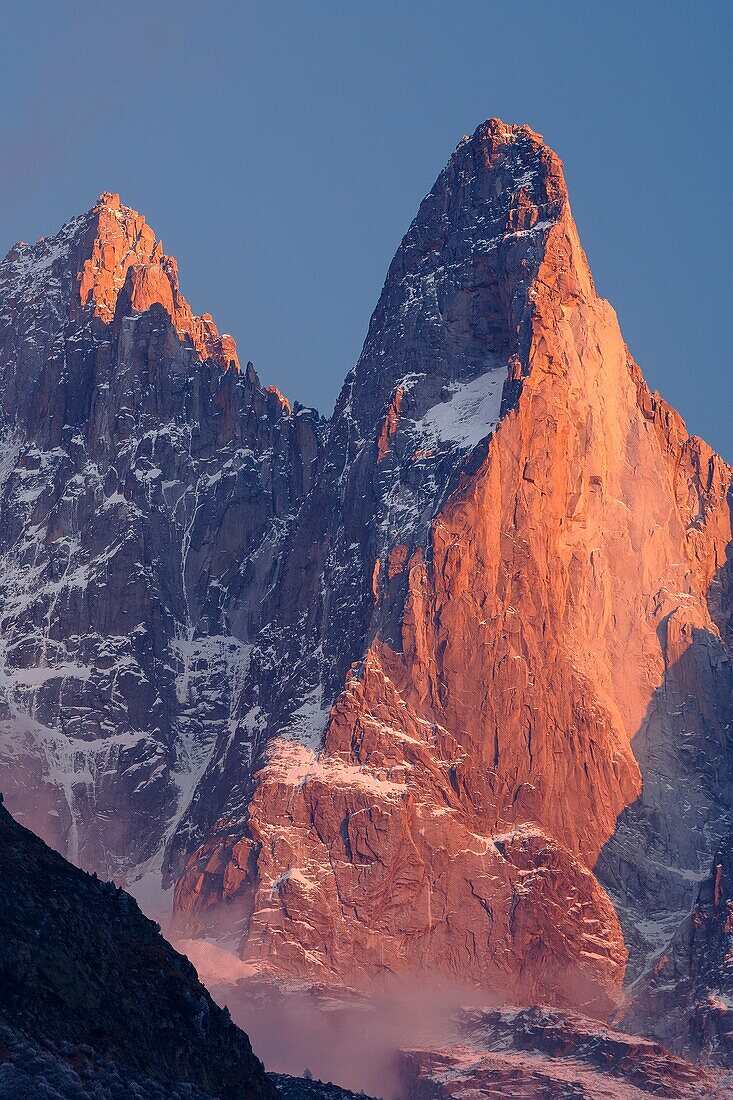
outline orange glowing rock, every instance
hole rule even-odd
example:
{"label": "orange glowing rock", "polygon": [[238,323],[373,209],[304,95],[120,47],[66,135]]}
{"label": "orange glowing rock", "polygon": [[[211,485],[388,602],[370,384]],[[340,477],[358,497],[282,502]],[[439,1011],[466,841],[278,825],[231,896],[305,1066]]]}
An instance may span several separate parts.
{"label": "orange glowing rock", "polygon": [[404,393],[402,389],[398,387],[392,398],[377,441],[377,463],[381,462],[388,453],[391,439],[396,432]]}
{"label": "orange glowing rock", "polygon": [[[726,688],[709,675],[705,644],[723,646],[708,602],[731,540],[730,468],[700,440],[689,436],[680,417],[648,389],[627,350],[612,308],[598,296],[572,219],[560,161],[531,130],[490,121],[461,147],[422,209],[435,220],[406,236],[375,316],[381,321],[394,301],[394,342],[380,358],[379,333],[370,333],[377,367],[361,384],[372,395],[389,363],[430,364],[444,345],[456,359],[505,361],[501,422],[461,466],[420,540],[402,537],[385,559],[368,557],[363,584],[375,597],[363,647],[330,711],[320,752],[282,737],[269,743],[242,826],[213,835],[190,857],[176,888],[176,909],[193,931],[205,927],[202,908],[222,904],[248,913],[242,956],[277,973],[352,984],[407,972],[435,971],[524,1003],[547,1000],[605,1014],[619,998],[628,955],[618,915],[595,870],[624,813],[658,777],[659,760],[635,752],[662,723],[675,723],[675,692],[705,700],[689,714],[686,736],[725,738]],[[392,444],[401,429],[404,391],[400,383],[375,419],[372,449],[359,445],[343,506],[355,532],[366,540],[373,520],[359,511],[395,467],[391,504],[409,476]],[[440,256],[447,207],[463,187],[467,203],[492,201],[504,188],[508,207],[502,230],[465,255],[464,282],[435,284],[456,260],[457,243]],[[200,904],[199,869],[219,850],[223,859],[243,834],[253,845],[246,877],[208,877]],[[412,421],[413,439],[421,423],[442,424],[455,387],[437,413]],[[304,567],[296,564],[281,591],[303,593]],[[423,300],[413,292],[422,264],[432,272]],[[407,327],[411,308],[431,311]],[[439,444],[431,437],[419,450],[428,456]],[[680,830],[672,805],[664,811]]]}
{"label": "orange glowing rock", "polygon": [[118,194],[103,193],[92,212],[95,218],[91,255],[84,261],[79,278],[79,293],[82,306],[91,306],[95,315],[108,324],[117,316],[129,311],[142,312],[157,303],[166,310],[179,334],[189,338],[201,358],[212,358],[224,369],[239,368],[235,342],[230,335],[221,336],[209,313],[196,317],[180,291],[177,264],[174,258],[164,255],[161,243],[142,215],[122,204]]}

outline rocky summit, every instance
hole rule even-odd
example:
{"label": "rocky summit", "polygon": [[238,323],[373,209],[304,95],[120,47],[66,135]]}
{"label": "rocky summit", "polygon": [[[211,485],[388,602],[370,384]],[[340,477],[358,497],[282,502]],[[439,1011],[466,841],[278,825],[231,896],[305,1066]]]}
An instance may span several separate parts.
{"label": "rocky summit", "polygon": [[253,638],[261,627],[262,597],[274,583],[287,521],[308,489],[322,423],[314,412],[291,408],[276,390],[262,390],[251,365],[240,371],[232,338],[219,336],[210,318],[195,318],[179,292],[176,268],[142,217],[107,193],[91,211],[33,247],[15,246],[0,267],[0,345],[3,432],[1,544],[2,562],[2,742],[5,796],[24,822],[79,864],[129,883],[149,869],[160,877],[162,854],[196,800],[199,779],[223,734],[238,724],[239,689]]}
{"label": "rocky summit", "polygon": [[[731,470],[647,384],[624,343],[614,311],[597,294],[572,216],[561,161],[536,132],[493,119],[462,140],[417,212],[393,260],[363,348],[328,421],[264,386],[208,314],[196,318],[182,295],[176,266],[143,218],[110,193],[53,237],[13,248],[0,266],[0,750],[6,802],[22,821],[75,863],[125,885],[181,936],[224,942],[260,978],[360,989],[431,977],[518,1006],[542,1003],[631,1026],[718,1066],[730,1065],[731,998],[730,833],[733,802],[733,566],[731,562]],[[659,1005],[674,1005],[662,1029]]]}

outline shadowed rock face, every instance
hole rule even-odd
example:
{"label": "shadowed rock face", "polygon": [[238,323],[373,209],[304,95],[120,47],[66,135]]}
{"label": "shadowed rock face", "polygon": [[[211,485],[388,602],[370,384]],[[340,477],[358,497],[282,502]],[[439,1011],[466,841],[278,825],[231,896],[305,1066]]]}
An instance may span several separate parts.
{"label": "shadowed rock face", "polygon": [[649,970],[633,987],[623,1017],[624,1025],[674,1046],[688,1056],[713,1066],[733,1066],[733,839],[729,836],[716,855],[710,874],[701,885],[693,910]]}
{"label": "shadowed rock face", "polygon": [[573,222],[560,161],[533,131],[490,120],[461,142],[418,212],[393,261],[362,352],[326,426],[240,370],[210,321],[194,318],[180,296],[174,267],[132,212],[110,201],[67,227],[53,241],[10,256],[0,268],[0,339],[8,445],[3,486],[5,749],[12,806],[72,857],[134,880],[146,871],[175,884],[175,920],[188,935],[234,933],[241,958],[271,974],[348,985],[430,970],[520,1001],[549,1000],[604,1015],[617,1003],[627,964],[638,974],[683,918],[726,830],[732,802],[730,615],[731,470],[646,386],[607,303],[598,298]]}
{"label": "shadowed rock face", "polygon": [[[141,216],[106,194],[92,210],[36,246],[16,246],[0,266],[0,413],[2,417],[0,547],[2,642],[0,660],[0,748],[7,801],[23,820],[74,861],[130,883],[147,871],[159,881],[164,849],[195,795],[196,782],[220,739],[228,736],[264,593],[275,579],[285,523],[309,487],[321,426],[311,410],[291,410],[279,393],[262,389],[251,365],[240,372],[231,339],[219,336],[209,317],[195,318],[179,291],[175,266]],[[238,749],[251,763],[258,747],[239,738]]]}
{"label": "shadowed rock face", "polygon": [[114,1085],[121,1097],[125,1084],[149,1097],[191,1095],[178,1086],[192,1086],[194,1095],[246,1100],[274,1100],[278,1093],[268,1081],[245,1036],[199,983],[193,966],[163,939],[157,926],[142,915],[135,901],[122,891],[75,868],[20,825],[0,805],[0,988],[0,1092],[15,1081],[15,1095],[47,1095],[34,1072],[40,1060],[43,1079],[63,1096],[84,1095],[82,1083],[87,1077],[92,1096],[95,1078]]}

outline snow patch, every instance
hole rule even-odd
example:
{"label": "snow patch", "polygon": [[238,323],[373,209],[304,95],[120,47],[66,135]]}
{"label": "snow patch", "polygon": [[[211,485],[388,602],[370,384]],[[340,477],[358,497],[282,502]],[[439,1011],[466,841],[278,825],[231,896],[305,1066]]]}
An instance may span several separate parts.
{"label": "snow patch", "polygon": [[413,433],[418,436],[423,447],[438,446],[445,444],[457,445],[462,448],[471,449],[488,436],[499,424],[504,379],[506,375],[506,366],[502,365],[481,375],[469,383],[457,383],[451,386],[449,400],[435,405],[418,420],[414,422]]}
{"label": "snow patch", "polygon": [[322,692],[319,686],[310,693],[292,715],[288,726],[279,733],[286,740],[300,744],[314,751],[320,748],[331,707],[322,703]]}

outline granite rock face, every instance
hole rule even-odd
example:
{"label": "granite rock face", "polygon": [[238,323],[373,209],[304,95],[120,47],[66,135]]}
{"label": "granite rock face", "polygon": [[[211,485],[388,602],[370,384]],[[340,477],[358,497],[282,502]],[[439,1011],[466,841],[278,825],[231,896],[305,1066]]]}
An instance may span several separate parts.
{"label": "granite rock face", "polygon": [[712,1066],[733,1067],[733,839],[729,836],[716,855],[710,874],[702,883],[692,912],[647,972],[633,985],[623,1016],[623,1025],[661,1040],[696,1060]]}
{"label": "granite rock face", "polygon": [[678,1099],[723,1097],[722,1086],[714,1078],[655,1043],[597,1025],[573,1014],[535,1008],[528,1010],[476,1011],[464,1014],[458,1043],[443,1050],[415,1049],[403,1052],[402,1065],[406,1100],[476,1100],[483,1096],[520,1100],[637,1100],[652,1096]]}
{"label": "granite rock face", "polygon": [[416,215],[393,261],[363,349],[327,423],[262,387],[208,317],[196,319],[180,295],[176,269],[140,218],[109,196],[47,243],[13,250],[0,269],[0,353],[6,447],[2,464],[3,725],[0,738],[9,804],[71,858],[128,882],[175,884],[174,919],[181,934],[234,937],[241,959],[269,975],[351,986],[432,972],[525,1003],[545,1001],[605,1016],[618,1006],[624,979],[642,974],[686,917],[716,849],[728,833],[733,795],[731,632],[731,470],[646,384],[623,341],[612,307],[598,297],[572,217],[560,160],[532,130],[491,120],[463,139]]}
{"label": "granite rock face", "polygon": [[[0,743],[6,799],[26,824],[80,865],[131,883],[147,872],[160,879],[165,848],[185,817],[198,780],[219,739],[228,735],[265,592],[274,580],[285,524],[309,486],[321,425],[314,412],[290,408],[279,393],[261,388],[251,365],[240,371],[232,338],[219,336],[209,316],[195,318],[179,291],[176,267],[141,216],[105,194],[93,209],[36,246],[16,246],[0,266],[0,413],[2,420],[0,563],[2,650],[0,657]],[[239,742],[239,750],[255,759],[258,747]]]}
{"label": "granite rock face", "polygon": [[492,121],[462,142],[422,205],[393,262],[358,365],[348,377],[332,418],[311,493],[294,524],[268,618],[272,624],[247,673],[250,713],[269,749],[251,797],[203,798],[202,843],[177,883],[176,908],[183,926],[196,933],[240,913],[243,957],[274,970],[351,983],[421,968],[603,1014],[618,998],[629,952],[634,973],[685,916],[731,808],[731,682],[727,548],[731,540],[730,470],[646,384],[624,345],[613,310],[597,296],[573,223],[560,163],[536,134]]}

